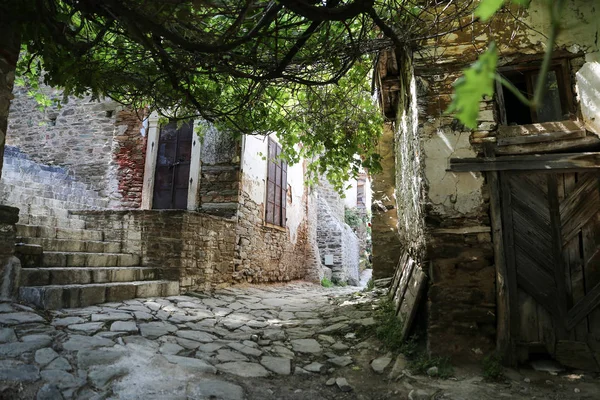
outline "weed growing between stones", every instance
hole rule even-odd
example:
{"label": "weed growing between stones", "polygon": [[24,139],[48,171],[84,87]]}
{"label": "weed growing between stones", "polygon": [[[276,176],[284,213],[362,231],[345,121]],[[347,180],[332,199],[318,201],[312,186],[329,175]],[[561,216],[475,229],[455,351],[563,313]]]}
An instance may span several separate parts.
{"label": "weed growing between stones", "polygon": [[372,291],[374,289],[375,285],[374,281],[371,277],[367,283],[367,284],[364,290],[362,290],[366,292],[368,291]]}
{"label": "weed growing between stones", "polygon": [[328,278],[324,277],[323,279],[322,277],[321,284],[322,286],[328,288],[333,286],[333,283]]}
{"label": "weed growing between stones", "polygon": [[502,366],[501,359],[497,354],[492,354],[485,357],[482,363],[483,369],[483,373],[484,377],[488,380],[495,381],[501,381],[504,377],[504,369]]}
{"label": "weed growing between stones", "polygon": [[424,352],[409,361],[409,368],[412,373],[417,374],[428,375],[432,377],[438,377],[444,379],[446,379],[452,376],[454,372],[452,364],[450,363],[450,359],[446,357],[432,357]]}
{"label": "weed growing between stones", "polygon": [[[379,306],[375,313],[374,317],[378,323],[369,327],[364,327],[359,331],[359,335],[365,337],[373,335],[381,342],[387,350],[397,354],[401,353],[409,357],[415,356],[417,349],[417,336],[413,336],[407,340],[402,340],[401,334],[403,325],[402,321],[395,315],[395,306],[392,300],[387,296],[379,302]],[[374,282],[370,280],[367,287],[374,288]]]}
{"label": "weed growing between stones", "polygon": [[360,336],[365,337],[373,335],[383,344],[386,350],[396,354],[402,353],[409,359],[409,370],[415,374],[426,374],[430,376],[446,379],[453,375],[453,369],[449,358],[436,357],[432,357],[419,347],[419,339],[416,334],[405,340],[403,340],[401,335],[403,323],[397,315],[394,303],[387,295],[379,302],[379,306],[375,314],[376,324],[370,327],[364,328],[358,332]]}

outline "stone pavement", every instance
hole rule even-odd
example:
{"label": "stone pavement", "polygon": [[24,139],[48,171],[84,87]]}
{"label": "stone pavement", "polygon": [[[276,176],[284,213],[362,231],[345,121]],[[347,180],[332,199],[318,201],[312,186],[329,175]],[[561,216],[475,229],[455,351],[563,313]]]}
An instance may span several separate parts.
{"label": "stone pavement", "polygon": [[[21,304],[0,303],[0,380],[24,383],[25,390],[33,382],[38,389],[37,399],[84,399],[101,398],[146,399],[209,398],[242,399],[245,395],[244,387],[227,381],[239,378],[257,378],[319,373],[352,363],[351,357],[342,355],[351,343],[343,337],[357,327],[375,323],[368,311],[355,311],[347,315],[339,315],[332,305],[334,297],[356,292],[357,288],[326,288],[306,283],[285,285],[223,289],[210,296],[203,295],[140,299],[83,308],[52,311],[43,314]],[[19,397],[33,394],[13,387],[12,395]],[[351,334],[347,337],[352,341],[355,335]]]}
{"label": "stone pavement", "polygon": [[516,371],[513,383],[487,383],[477,374],[446,381],[410,375],[403,356],[390,357],[374,339],[363,340],[355,334],[363,327],[373,325],[374,292],[362,293],[355,287],[324,288],[313,284],[297,282],[292,284],[237,287],[219,290],[211,296],[201,295],[139,299],[82,308],[43,312],[15,303],[0,303],[0,399],[35,399],[40,400],[73,399],[250,399],[428,399],[563,398],[592,399],[600,390],[595,381],[571,383],[554,380],[549,386],[547,373],[539,378],[542,387],[535,386],[537,377],[525,378]]}

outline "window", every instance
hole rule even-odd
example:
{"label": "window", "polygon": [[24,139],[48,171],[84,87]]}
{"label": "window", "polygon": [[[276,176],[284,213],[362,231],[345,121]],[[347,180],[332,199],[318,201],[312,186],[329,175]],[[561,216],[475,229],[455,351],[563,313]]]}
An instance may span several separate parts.
{"label": "window", "polygon": [[[572,110],[572,97],[568,65],[567,61],[556,61],[551,66],[547,74],[546,87],[547,91],[542,105],[535,108],[530,108],[525,105],[509,90],[502,86],[498,87],[499,110],[502,124],[507,125],[523,125],[537,123],[561,121],[570,119]],[[519,91],[529,99],[533,98],[534,89],[539,75],[539,65],[523,65],[507,67],[499,69],[504,78],[511,82]]]}
{"label": "window", "polygon": [[271,224],[284,227],[286,226],[286,212],[287,190],[287,164],[280,159],[281,150],[281,146],[271,139],[268,140],[268,161],[267,184],[266,214],[265,222]]}

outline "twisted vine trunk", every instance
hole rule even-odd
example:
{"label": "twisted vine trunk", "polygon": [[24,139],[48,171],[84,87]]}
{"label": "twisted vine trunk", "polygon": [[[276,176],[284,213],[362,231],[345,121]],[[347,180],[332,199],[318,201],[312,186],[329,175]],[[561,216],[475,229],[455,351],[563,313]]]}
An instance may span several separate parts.
{"label": "twisted vine trunk", "polygon": [[18,58],[20,47],[20,36],[18,26],[14,21],[8,21],[0,17],[0,25],[1,29],[0,34],[0,178],[1,178],[8,121],[10,101],[14,98],[12,93],[14,84],[16,65]]}

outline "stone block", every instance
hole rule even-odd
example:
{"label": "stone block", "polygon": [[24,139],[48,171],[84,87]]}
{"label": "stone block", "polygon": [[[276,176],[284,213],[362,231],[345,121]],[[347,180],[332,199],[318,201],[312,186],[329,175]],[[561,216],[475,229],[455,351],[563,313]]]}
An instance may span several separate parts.
{"label": "stone block", "polygon": [[21,265],[19,259],[13,256],[0,256],[0,299],[16,299],[20,282]]}
{"label": "stone block", "polygon": [[136,297],[136,286],[124,284],[118,285],[108,285],[106,289],[106,301],[111,302],[116,302],[129,299],[132,299]]}
{"label": "stone block", "polygon": [[99,304],[109,300],[105,299],[106,287],[101,285],[92,285],[88,286],[82,287],[80,294],[80,306],[83,307],[95,304]]}
{"label": "stone block", "polygon": [[160,297],[162,293],[161,283],[156,281],[150,281],[152,282],[140,283],[136,285],[136,293],[135,297]]}
{"label": "stone block", "polygon": [[179,282],[173,281],[168,281],[162,284],[162,295],[165,296],[170,296],[179,295]]}

